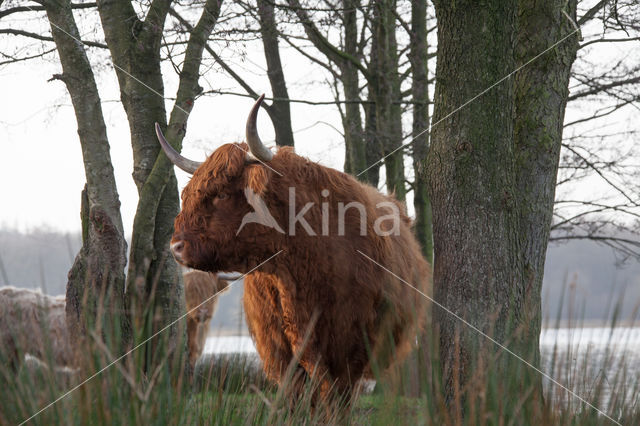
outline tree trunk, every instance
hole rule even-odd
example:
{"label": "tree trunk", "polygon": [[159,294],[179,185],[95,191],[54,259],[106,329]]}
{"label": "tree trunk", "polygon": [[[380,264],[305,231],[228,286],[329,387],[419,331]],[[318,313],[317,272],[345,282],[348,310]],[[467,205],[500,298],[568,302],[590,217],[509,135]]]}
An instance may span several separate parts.
{"label": "tree trunk", "polygon": [[[516,187],[513,134],[514,114],[514,91],[510,79],[497,85],[481,97],[445,119],[447,115],[515,69],[514,53],[517,1],[484,1],[486,2],[460,1],[454,5],[441,1],[435,3],[438,26],[438,50],[435,94],[434,125],[427,163],[433,212],[434,254],[434,299],[499,342],[504,342],[522,318],[524,288]],[[434,321],[439,333],[441,362],[447,401],[456,413],[460,413],[465,399],[462,391],[472,378],[481,379],[490,357],[498,348],[471,328],[441,309],[434,307]],[[502,354],[493,371],[506,372],[499,363],[508,355]]]}
{"label": "tree trunk", "polygon": [[[541,329],[541,295],[545,258],[550,233],[561,144],[564,116],[568,95],[568,86],[571,67],[575,59],[578,46],[577,35],[562,43],[554,50],[525,66],[515,76],[515,96],[516,114],[514,134],[517,171],[516,180],[516,190],[519,198],[520,230],[524,260],[525,297],[527,301],[523,322],[523,341],[529,344],[522,355],[536,366],[541,362],[538,342]],[[560,40],[573,30],[571,23],[561,11],[568,4],[568,13],[576,20],[576,2],[560,0],[540,2],[529,0],[520,0],[518,20],[519,31],[516,48],[516,65],[521,66],[554,43]],[[535,372],[532,381],[537,381],[537,394],[542,395],[542,379]]]}
{"label": "tree trunk", "polygon": [[[366,148],[364,137],[361,113],[359,104],[360,98],[360,88],[358,70],[351,61],[343,61],[341,68],[341,77],[346,103],[343,124],[345,135],[345,172],[352,174],[362,180],[366,181],[366,173],[360,176],[357,175],[367,167]],[[355,0],[343,0],[344,52],[353,57],[357,57],[358,43],[357,12],[359,1]]]}
{"label": "tree trunk", "polygon": [[384,156],[383,149],[381,142],[378,136],[377,125],[377,108],[375,100],[375,94],[377,86],[377,73],[374,71],[377,66],[377,49],[378,39],[376,33],[372,32],[371,53],[369,63],[369,73],[367,102],[365,110],[365,129],[366,151],[367,164],[368,170],[362,173],[368,183],[378,188],[380,177],[380,159]]}
{"label": "tree trunk", "polygon": [[[156,164],[160,150],[154,130],[154,122],[166,128],[166,115],[164,103],[164,89],[160,65],[160,42],[169,2],[153,1],[144,22],[138,18],[130,2],[110,1],[98,1],[98,8],[103,28],[119,82],[121,99],[128,119],[134,158],[133,178],[138,189],[139,199],[134,220],[126,285],[128,310],[132,318],[136,342],[144,340],[152,334],[154,329],[177,319],[184,307],[180,277],[177,267],[169,252],[168,244],[171,233],[173,219],[180,209],[173,168],[170,162],[162,159]],[[135,354],[144,358],[145,369],[152,368],[152,356],[162,357],[163,353],[154,354],[153,346],[149,346]],[[171,327],[167,335],[169,344],[176,342],[177,327]]]}
{"label": "tree trunk", "polygon": [[[160,150],[154,130],[154,123],[159,123],[166,131],[167,138],[179,150],[186,131],[186,123],[196,97],[202,89],[198,86],[199,70],[203,49],[219,14],[220,1],[212,0],[206,2],[202,16],[190,36],[180,77],[177,99],[167,128],[162,75],[160,69],[160,44],[164,23],[170,2],[156,0],[151,3],[146,20],[140,21],[129,2],[102,1],[97,3],[105,35],[117,72],[122,102],[129,121],[134,157],[134,180],[138,188],[139,201],[134,221],[127,282],[128,308],[133,318],[137,340],[143,340],[160,328],[176,320],[184,311],[184,300],[180,272],[169,251],[169,243],[173,230],[173,221],[179,210],[177,186],[172,164]],[[176,324],[164,335],[167,351],[172,352],[178,342],[184,344],[184,339],[177,339],[179,333],[185,334]],[[154,350],[157,342],[153,341],[143,353],[147,370],[166,352]]]}
{"label": "tree trunk", "polygon": [[[539,367],[540,291],[552,213],[570,69],[576,54],[577,40],[569,40],[534,61],[530,60],[569,34],[571,24],[562,15],[563,1],[543,2],[520,0],[519,4],[499,2],[477,5],[472,2],[457,3],[455,7],[440,2],[436,3],[439,43],[434,118],[438,125],[433,128],[432,143],[427,161],[434,216],[434,287],[436,300],[535,366]],[[486,355],[496,350],[495,345],[441,309],[435,308],[434,315],[440,336],[440,354],[448,401],[459,414],[466,396],[461,393],[472,378],[483,379],[487,369],[504,379],[495,391],[511,402],[515,393],[540,402],[542,397],[540,376],[512,355],[502,354],[494,365]],[[524,419],[539,414],[539,404],[525,404],[517,410]],[[493,85],[520,65],[524,66],[514,77]],[[448,117],[449,113],[481,93],[480,97]],[[575,18],[575,2],[570,2],[570,12]]]}
{"label": "tree trunk", "polygon": [[[71,336],[75,339],[74,344],[79,344],[79,339],[97,324],[102,324],[104,337],[109,341],[119,338],[122,331],[129,329],[123,316],[124,270],[126,263],[126,243],[120,211],[120,203],[116,186],[100,99],[92,70],[85,51],[74,38],[80,39],[69,0],[55,3],[48,1],[44,4],[62,67],[64,73],[53,77],[64,82],[70,95],[76,117],[87,182],[82,193],[82,235],[83,245],[69,274],[66,299],[67,321]],[[107,321],[99,321],[97,314],[101,311],[115,319]],[[123,349],[124,344],[117,344],[116,349]]]}
{"label": "tree trunk", "polygon": [[377,0],[374,6],[374,15],[373,30],[376,34],[377,39],[376,64],[375,71],[377,75],[376,84],[373,88],[376,107],[377,135],[385,155],[384,161],[386,174],[387,191],[395,196],[399,201],[404,201],[406,195],[403,159],[403,152],[400,148],[402,141],[401,107],[399,103],[401,97],[398,67],[397,45],[395,31],[395,18],[396,4],[395,0]]}
{"label": "tree trunk", "polygon": [[[427,177],[424,168],[429,146],[429,111],[427,31],[427,5],[425,0],[412,0],[411,13],[411,28],[410,41],[411,45],[409,57],[412,69],[412,98],[414,102],[412,129],[413,147],[412,158],[415,177],[413,184],[415,216],[414,231],[426,259],[432,264],[433,252],[432,221],[431,208],[428,194]],[[427,310],[427,322],[418,336],[418,349],[413,356],[417,363],[417,367],[413,371],[413,376],[417,378],[417,395],[430,393],[435,390],[424,386],[431,382],[432,370],[430,351],[433,339],[430,328],[431,314],[431,303],[426,303],[422,308]]]}
{"label": "tree trunk", "polygon": [[426,2],[422,0],[412,0],[412,6],[411,43],[410,58],[412,69],[412,98],[414,102],[412,132],[413,141],[412,145],[413,151],[412,155],[415,178],[413,185],[414,195],[414,206],[416,218],[414,226],[416,236],[422,248],[423,254],[428,261],[432,263],[433,251],[433,245],[431,207],[428,194],[427,177],[424,168],[424,164],[427,157],[429,142],[429,101],[427,59],[427,35]]}
{"label": "tree trunk", "polygon": [[291,116],[289,98],[279,53],[278,40],[278,33],[274,11],[274,4],[270,1],[258,0],[258,12],[260,20],[260,27],[267,66],[267,72],[272,90],[274,100],[267,110],[275,129],[276,141],[277,145],[282,146],[294,146],[294,138],[291,123]]}

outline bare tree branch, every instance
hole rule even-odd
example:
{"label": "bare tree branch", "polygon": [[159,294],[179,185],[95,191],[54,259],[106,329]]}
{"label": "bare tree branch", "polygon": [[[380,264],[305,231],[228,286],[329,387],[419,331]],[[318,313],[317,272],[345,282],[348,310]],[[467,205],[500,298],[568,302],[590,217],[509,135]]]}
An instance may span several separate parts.
{"label": "bare tree branch", "polygon": [[617,38],[605,39],[607,38],[596,39],[586,42],[581,45],[580,44],[580,49],[582,49],[590,45],[598,43],[616,43],[625,42],[636,41],[640,40],[640,37],[630,37],[628,38]]}
{"label": "bare tree branch", "polygon": [[593,95],[595,95],[613,88],[640,83],[640,75],[637,75],[630,78],[616,81],[606,84],[599,85],[591,88],[591,89],[578,92],[569,96],[568,100],[571,101]]}
{"label": "bare tree branch", "polygon": [[[234,78],[239,85],[248,93],[249,97],[256,99],[260,96],[239,74],[238,74],[228,65],[226,63],[207,43],[204,48],[214,59],[230,76]],[[172,8],[168,12],[175,18],[189,31],[193,29],[192,25]],[[269,106],[263,104],[263,107],[268,110]],[[209,91],[204,93],[210,93]],[[245,96],[244,94],[239,96]]]}
{"label": "bare tree branch", "polygon": [[[31,6],[20,6],[14,7],[4,10],[0,10],[0,19],[6,16],[16,13],[24,12],[43,11],[45,10],[44,6],[35,5]],[[97,6],[95,2],[89,3],[73,3],[70,5],[71,9],[85,9],[94,8]]]}
{"label": "bare tree branch", "polygon": [[369,71],[362,65],[358,59],[337,48],[337,47],[328,41],[320,32],[311,20],[307,12],[307,9],[304,9],[297,0],[288,0],[289,5],[291,6],[299,18],[305,29],[310,41],[330,60],[339,65],[345,61],[352,63],[362,74],[367,79],[371,78]]}
{"label": "bare tree branch", "polygon": [[598,12],[604,8],[609,1],[610,0],[601,0],[584,14],[581,18],[578,19],[577,24],[579,27],[581,26],[593,18]]}
{"label": "bare tree branch", "polygon": [[577,150],[570,146],[563,144],[563,148],[567,149],[577,156],[609,185],[613,188],[621,195],[625,198],[631,203],[635,206],[640,206],[639,202],[632,199],[627,193],[604,174],[601,169],[596,166],[590,161],[577,151]]}
{"label": "bare tree branch", "polygon": [[[48,41],[52,42],[54,41],[53,37],[49,36],[44,36],[39,34],[18,29],[4,28],[0,30],[0,34],[7,34],[27,37],[43,41]],[[84,45],[106,49],[107,45],[103,43],[93,41],[81,40]]]}

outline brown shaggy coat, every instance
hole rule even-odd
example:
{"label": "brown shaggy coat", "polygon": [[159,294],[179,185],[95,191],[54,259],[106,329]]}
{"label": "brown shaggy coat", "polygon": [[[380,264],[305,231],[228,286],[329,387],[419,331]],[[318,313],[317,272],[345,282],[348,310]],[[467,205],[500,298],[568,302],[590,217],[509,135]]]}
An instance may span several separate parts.
{"label": "brown shaggy coat", "polygon": [[229,284],[226,280],[219,279],[215,274],[196,270],[192,270],[183,275],[187,316],[187,335],[189,359],[192,368],[203,351],[211,320],[216,309],[218,301],[218,296],[211,297],[226,290]]}
{"label": "brown shaggy coat", "polygon": [[[217,149],[196,171],[182,193],[183,207],[175,222],[175,231],[172,242],[185,242],[180,257],[184,264],[201,270],[249,272],[267,259],[280,253],[246,277],[244,303],[248,325],[268,376],[282,384],[286,367],[297,360],[305,376],[320,381],[320,395],[325,396],[331,390],[348,397],[359,378],[370,377],[375,366],[382,372],[406,354],[415,341],[416,325],[423,322],[426,303],[417,292],[367,258],[371,258],[423,292],[429,292],[431,272],[410,229],[410,220],[401,212],[398,235],[379,235],[375,232],[376,220],[392,212],[391,203],[402,210],[399,203],[349,175],[320,165],[297,155],[289,148],[280,148],[267,167],[261,164],[245,162],[247,144],[227,144]],[[238,234],[244,215],[254,212],[245,195],[246,187],[259,196],[284,232],[256,223],[245,224]],[[317,235],[312,237],[298,222],[294,236],[290,229],[290,188],[295,188],[295,215],[308,203],[314,203],[303,216]],[[339,232],[339,208],[358,201],[366,210],[365,235],[361,235],[361,216],[356,208],[346,209],[343,232]],[[327,233],[322,232],[323,216],[329,216]],[[383,222],[381,228],[390,230],[392,222]]]}
{"label": "brown shaggy coat", "polygon": [[10,287],[1,287],[0,292],[0,350],[12,367],[17,370],[26,354],[30,354],[41,360],[54,362],[56,366],[72,366],[72,352],[70,348],[66,321],[64,296],[48,296],[38,290]]}

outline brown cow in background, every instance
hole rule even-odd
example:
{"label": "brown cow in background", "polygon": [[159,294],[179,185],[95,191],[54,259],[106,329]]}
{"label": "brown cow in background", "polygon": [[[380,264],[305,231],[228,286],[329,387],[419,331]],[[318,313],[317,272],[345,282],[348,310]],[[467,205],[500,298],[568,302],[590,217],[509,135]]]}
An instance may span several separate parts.
{"label": "brown cow in background", "polygon": [[211,320],[216,309],[218,301],[218,296],[212,297],[224,291],[228,288],[228,281],[217,277],[216,274],[196,270],[192,270],[183,274],[185,296],[187,315],[187,336],[189,361],[193,369],[197,360],[201,355],[203,351],[209,329]]}
{"label": "brown cow in background", "polygon": [[[256,118],[263,96],[253,106],[247,124],[247,144],[227,144],[220,147],[202,164],[184,158],[170,147],[156,124],[159,140],[172,162],[194,175],[182,193],[182,211],[177,217],[171,246],[173,254],[181,264],[202,270],[251,272],[245,279],[244,303],[248,325],[267,375],[282,385],[285,381],[285,371],[291,363],[303,379],[312,379],[319,383],[319,395],[324,398],[333,392],[349,398],[359,379],[372,377],[373,369],[385,370],[404,357],[415,343],[417,326],[424,322],[426,301],[399,277],[426,294],[430,286],[430,269],[410,228],[410,222],[398,202],[349,175],[320,165],[295,154],[291,148],[283,147],[274,154],[262,144],[256,130]],[[335,222],[341,211],[344,218],[342,224]],[[383,220],[392,217],[393,227]],[[345,208],[350,203],[362,207]],[[387,272],[373,261],[392,271]]]}

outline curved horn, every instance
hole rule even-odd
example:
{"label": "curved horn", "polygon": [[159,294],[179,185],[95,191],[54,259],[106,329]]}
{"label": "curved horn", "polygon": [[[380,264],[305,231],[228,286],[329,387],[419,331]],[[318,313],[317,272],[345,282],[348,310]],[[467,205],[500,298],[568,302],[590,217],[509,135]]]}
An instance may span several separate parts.
{"label": "curved horn", "polygon": [[187,173],[193,174],[195,170],[203,163],[190,160],[184,157],[173,148],[168,142],[165,138],[160,128],[160,126],[156,121],[155,126],[156,133],[163,150],[171,162]]}
{"label": "curved horn", "polygon": [[258,112],[265,96],[263,93],[255,103],[249,114],[246,125],[246,141],[249,147],[251,153],[255,158],[264,162],[268,162],[273,158],[273,154],[261,141],[257,131],[256,121]]}

